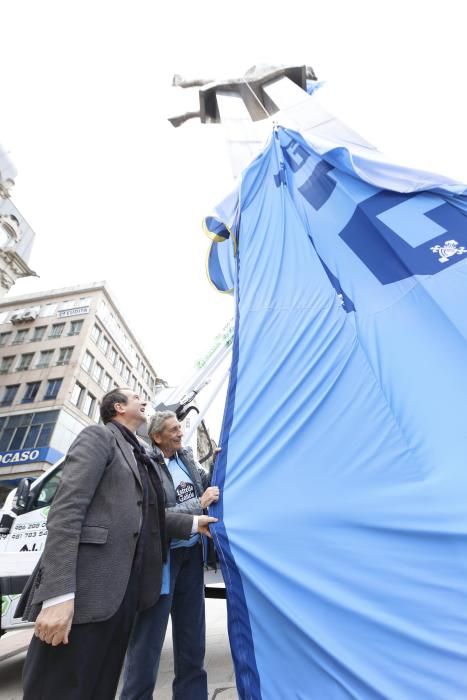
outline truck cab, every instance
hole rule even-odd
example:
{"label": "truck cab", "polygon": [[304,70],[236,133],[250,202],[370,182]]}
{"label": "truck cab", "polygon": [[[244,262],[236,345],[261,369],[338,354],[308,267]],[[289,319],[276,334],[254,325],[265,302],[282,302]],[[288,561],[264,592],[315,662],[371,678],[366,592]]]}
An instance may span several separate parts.
{"label": "truck cab", "polygon": [[47,515],[61,479],[63,459],[36,479],[26,478],[22,479],[18,487],[9,493],[0,512],[0,576],[1,614],[0,635],[12,628],[17,628],[29,624],[13,617],[18,600],[26,582],[36,563],[44,547],[47,535]]}

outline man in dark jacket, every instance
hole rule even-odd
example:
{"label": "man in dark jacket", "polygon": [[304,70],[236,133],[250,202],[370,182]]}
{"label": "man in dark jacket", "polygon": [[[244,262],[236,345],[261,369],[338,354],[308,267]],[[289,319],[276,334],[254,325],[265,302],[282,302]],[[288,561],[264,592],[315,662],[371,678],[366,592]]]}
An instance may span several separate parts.
{"label": "man in dark jacket", "polygon": [[[172,539],[160,598],[154,606],[139,613],[129,644],[124,673],[124,684],[120,700],[150,700],[153,696],[162,648],[170,613],[172,620],[175,677],[173,683],[173,700],[207,700],[207,677],[204,668],[205,640],[205,618],[202,550],[198,534],[188,540]],[[183,432],[175,414],[171,411],[155,412],[148,430],[154,446],[152,456],[164,488],[167,514],[186,513],[197,515],[219,498],[219,487],[209,485],[209,475],[194,461],[191,451],[182,447]]]}
{"label": "man in dark jacket", "polygon": [[195,531],[206,532],[210,518],[201,516],[196,523],[193,517],[175,513],[165,516],[163,491],[160,480],[135,434],[137,427],[145,421],[145,402],[129,389],[114,389],[103,397],[100,414],[105,425],[89,426],[80,433],[70,448],[64,463],[63,476],[48,518],[48,535],[43,555],[22,596],[17,614],[35,622],[35,633],[28,652],[23,674],[24,700],[110,700],[114,698],[130,632],[137,611],[153,607],[159,597],[163,563],[167,553],[167,538],[176,537],[188,540]]}

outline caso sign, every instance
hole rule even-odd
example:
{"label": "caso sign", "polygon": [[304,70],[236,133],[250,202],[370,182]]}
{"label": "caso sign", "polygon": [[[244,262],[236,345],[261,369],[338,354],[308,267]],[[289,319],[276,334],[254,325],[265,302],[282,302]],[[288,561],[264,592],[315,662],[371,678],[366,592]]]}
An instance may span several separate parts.
{"label": "caso sign", "polygon": [[22,464],[34,462],[47,462],[52,464],[60,458],[62,454],[53,448],[45,447],[40,448],[36,448],[10,451],[6,452],[0,452],[0,467],[4,466],[8,466],[21,463]]}
{"label": "caso sign", "polygon": [[0,453],[0,463],[5,464],[15,463],[20,462],[24,462],[37,461],[40,453],[39,449],[35,449],[31,450],[24,450],[12,452]]}

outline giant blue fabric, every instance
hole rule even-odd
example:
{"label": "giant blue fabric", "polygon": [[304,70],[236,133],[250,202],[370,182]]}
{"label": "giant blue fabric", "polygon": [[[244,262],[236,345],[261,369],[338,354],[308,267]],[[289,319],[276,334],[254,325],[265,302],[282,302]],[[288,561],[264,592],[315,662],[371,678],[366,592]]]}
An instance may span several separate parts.
{"label": "giant blue fabric", "polygon": [[[221,450],[214,476],[222,497],[212,512],[221,519],[214,532],[228,593],[229,631],[240,698],[256,700],[465,700],[467,693],[467,202],[464,188],[427,178],[425,189],[417,182],[410,192],[410,172],[401,170],[399,193],[397,168],[390,171],[391,188],[382,188],[387,173],[337,147],[321,153],[297,134],[278,127],[264,151],[244,172],[237,191],[217,210],[217,245],[223,246],[221,230],[235,236],[225,274],[227,287],[234,280],[236,319],[232,368],[221,438]],[[217,274],[222,266],[222,256],[214,256]]]}

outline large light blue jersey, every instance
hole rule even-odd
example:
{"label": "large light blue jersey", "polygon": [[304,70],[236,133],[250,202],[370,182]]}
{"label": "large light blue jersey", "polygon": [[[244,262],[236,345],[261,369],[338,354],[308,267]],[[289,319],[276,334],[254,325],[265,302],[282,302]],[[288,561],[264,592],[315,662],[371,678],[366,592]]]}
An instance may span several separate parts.
{"label": "large light blue jersey", "polygon": [[220,486],[221,500],[211,510],[221,520],[214,531],[228,593],[229,629],[240,697],[254,700],[461,700],[467,697],[467,197],[462,185],[420,176],[393,167],[338,147],[323,152],[292,131],[277,127],[263,153],[244,172],[238,188],[205,223],[214,238],[209,264],[211,278],[219,289],[235,291],[236,315],[233,361],[214,483]]}

